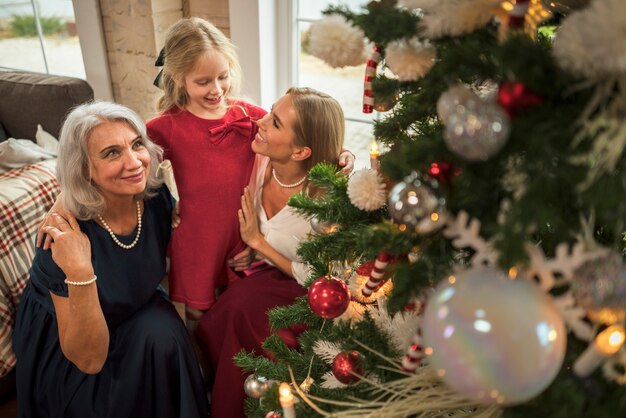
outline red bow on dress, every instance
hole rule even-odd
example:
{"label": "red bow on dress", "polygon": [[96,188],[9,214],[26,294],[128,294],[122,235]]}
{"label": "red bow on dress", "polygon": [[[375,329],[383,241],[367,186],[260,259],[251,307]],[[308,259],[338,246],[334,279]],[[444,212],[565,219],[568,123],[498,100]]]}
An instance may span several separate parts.
{"label": "red bow on dress", "polygon": [[209,129],[209,138],[213,144],[219,144],[233,129],[238,134],[247,139],[251,138],[253,125],[249,116],[245,116],[240,118]]}

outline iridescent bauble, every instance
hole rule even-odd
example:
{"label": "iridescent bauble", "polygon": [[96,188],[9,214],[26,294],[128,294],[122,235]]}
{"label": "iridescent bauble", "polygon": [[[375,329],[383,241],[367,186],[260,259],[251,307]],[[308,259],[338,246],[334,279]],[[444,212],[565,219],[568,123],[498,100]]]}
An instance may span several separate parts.
{"label": "iridescent bauble", "polygon": [[446,201],[435,179],[414,172],[402,181],[394,186],[390,192],[388,202],[388,209],[392,218],[399,226],[401,230],[410,229],[419,234],[427,234],[440,228],[445,224],[446,208]]}
{"label": "iridescent bauble", "polygon": [[482,403],[509,405],[524,402],[538,395],[553,381],[560,369],[564,359],[567,335],[563,320],[551,298],[532,282],[520,277],[511,281],[504,273],[488,267],[478,267],[449,277],[441,282],[427,301],[422,323],[422,329],[425,351],[433,368],[446,384],[463,396]]}
{"label": "iridescent bauble", "polygon": [[334,359],[332,365],[332,373],[341,383],[348,384],[358,382],[363,374],[362,362],[360,354],[356,351],[352,351],[348,352],[340,352]]}
{"label": "iridescent bauble", "polygon": [[267,390],[269,386],[269,382],[267,378],[253,374],[251,374],[245,379],[244,384],[244,391],[246,395],[252,398],[259,399],[264,395]]}
{"label": "iridescent bauble", "polygon": [[350,302],[350,292],[348,287],[344,281],[335,277],[320,277],[312,283],[308,290],[308,302],[311,309],[315,314],[322,318],[328,319],[335,318],[343,314],[346,310]]}
{"label": "iridescent bauble", "polygon": [[588,261],[576,270],[573,279],[572,290],[577,301],[588,313],[592,319],[607,323],[613,323],[626,318],[626,267],[620,255],[613,251],[609,251]]}
{"label": "iridescent bauble", "polygon": [[468,161],[485,161],[500,151],[507,142],[510,128],[509,118],[499,106],[492,104],[483,103],[472,109],[461,106],[456,106],[456,111],[450,114],[447,120],[443,137],[448,149],[459,157]]}
{"label": "iridescent bauble", "polygon": [[457,106],[461,106],[474,107],[481,99],[471,90],[467,86],[462,84],[458,84],[449,88],[448,90],[441,94],[437,102],[437,114],[441,122],[447,123],[448,117],[455,112]]}
{"label": "iridescent bauble", "polygon": [[330,234],[335,232],[339,230],[341,226],[339,224],[327,221],[321,221],[315,217],[310,218],[310,223],[313,230],[314,231],[321,234]]}

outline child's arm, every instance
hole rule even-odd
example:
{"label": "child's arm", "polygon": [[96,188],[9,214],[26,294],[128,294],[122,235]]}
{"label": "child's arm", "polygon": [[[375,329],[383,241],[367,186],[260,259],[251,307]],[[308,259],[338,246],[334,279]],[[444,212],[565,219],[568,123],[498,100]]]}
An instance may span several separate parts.
{"label": "child's arm", "polygon": [[256,251],[251,248],[247,246],[244,250],[237,254],[231,259],[228,260],[229,266],[233,268],[236,271],[241,271],[245,270],[249,268],[256,255]]}
{"label": "child's arm", "polygon": [[339,157],[339,166],[341,166],[344,168],[342,170],[343,174],[348,175],[352,172],[354,168],[354,164],[356,157],[352,152],[346,149],[342,149],[342,151]]}

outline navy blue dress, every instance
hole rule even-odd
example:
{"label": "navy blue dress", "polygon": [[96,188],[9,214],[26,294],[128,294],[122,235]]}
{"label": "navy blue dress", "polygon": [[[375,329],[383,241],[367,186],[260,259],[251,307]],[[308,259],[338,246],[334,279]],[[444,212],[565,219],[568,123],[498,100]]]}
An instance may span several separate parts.
{"label": "navy blue dress", "polygon": [[[79,221],[81,230],[89,237],[99,299],[110,333],[109,353],[103,369],[96,375],[85,374],[65,358],[60,348],[56,316],[49,292],[67,297],[67,286],[63,282],[65,276],[52,259],[50,251],[37,250],[30,272],[30,279],[19,304],[13,339],[13,347],[17,357],[17,389],[18,417],[36,418],[41,417],[101,417],[110,418],[139,417],[163,417],[206,418],[208,413],[207,399],[197,361],[186,328],[172,305],[157,288],[166,272],[165,260],[170,234],[172,199],[166,188],[162,187],[156,196],[145,201],[140,240],[134,248],[126,250],[115,244],[106,230],[93,221]],[[123,243],[129,244],[135,236],[135,231],[127,236],[117,236]]]}

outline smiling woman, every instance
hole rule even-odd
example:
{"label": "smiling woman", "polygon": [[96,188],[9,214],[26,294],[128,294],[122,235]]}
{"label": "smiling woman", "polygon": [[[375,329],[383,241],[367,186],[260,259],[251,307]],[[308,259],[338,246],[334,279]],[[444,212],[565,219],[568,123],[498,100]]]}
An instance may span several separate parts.
{"label": "smiling woman", "polygon": [[20,301],[12,343],[16,354],[18,416],[109,417],[113,414],[142,417],[207,417],[207,404],[199,368],[185,327],[172,305],[157,287],[165,275],[165,257],[171,233],[172,197],[155,175],[162,150],[150,141],[140,117],[127,108],[113,103],[97,102],[79,106],[69,114],[61,131],[58,165],[63,205],[71,211],[63,215],[53,212],[44,230],[52,239],[49,250],[37,249],[28,284]]}

